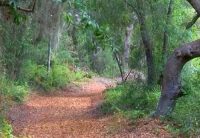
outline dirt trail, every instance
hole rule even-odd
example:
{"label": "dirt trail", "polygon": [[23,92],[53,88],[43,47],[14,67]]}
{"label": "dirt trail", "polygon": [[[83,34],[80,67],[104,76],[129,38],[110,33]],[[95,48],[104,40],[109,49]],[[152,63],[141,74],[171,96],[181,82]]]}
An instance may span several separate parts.
{"label": "dirt trail", "polygon": [[[115,84],[112,80],[101,78],[94,78],[88,82],[84,83],[79,86],[72,86],[63,91],[59,92],[55,95],[49,96],[42,96],[38,94],[31,95],[27,102],[21,105],[12,108],[12,109],[9,113],[9,119],[13,126],[15,136],[18,136],[36,138],[88,138],[119,137],[136,138],[141,137],[145,138],[156,137],[171,137],[163,128],[159,121],[154,120],[152,121],[149,120],[145,121],[143,120],[138,124],[139,128],[130,127],[126,121],[124,121],[117,117],[111,116],[106,116],[102,115],[99,109],[103,97],[102,92],[108,87],[109,87]],[[154,132],[155,127],[157,131]]]}

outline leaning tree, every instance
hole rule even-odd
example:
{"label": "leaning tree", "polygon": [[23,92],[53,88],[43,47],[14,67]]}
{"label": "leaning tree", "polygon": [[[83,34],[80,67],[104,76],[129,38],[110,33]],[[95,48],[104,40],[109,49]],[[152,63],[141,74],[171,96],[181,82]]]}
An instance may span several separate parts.
{"label": "leaning tree", "polygon": [[[197,40],[192,42],[181,45],[181,47],[174,50],[173,54],[170,56],[165,67],[162,80],[162,86],[161,95],[155,114],[154,114],[156,117],[161,116],[165,116],[171,113],[173,110],[175,106],[177,98],[181,97],[184,94],[181,90],[181,82],[180,77],[181,71],[184,65],[190,60],[197,57],[200,57],[200,40]],[[187,0],[195,10],[198,14],[194,16],[193,20],[189,23],[188,24],[186,28],[188,28],[192,26],[197,20],[200,16],[200,0]]]}

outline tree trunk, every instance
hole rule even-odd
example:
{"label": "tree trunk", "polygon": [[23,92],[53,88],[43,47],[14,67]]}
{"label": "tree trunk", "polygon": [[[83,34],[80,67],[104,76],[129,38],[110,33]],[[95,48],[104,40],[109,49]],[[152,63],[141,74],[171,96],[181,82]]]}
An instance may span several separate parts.
{"label": "tree trunk", "polygon": [[155,71],[153,55],[152,48],[152,44],[149,34],[145,21],[145,10],[143,6],[144,6],[144,1],[142,0],[137,0],[137,5],[138,7],[137,14],[140,26],[141,35],[145,50],[146,55],[147,67],[147,81],[148,85],[150,85],[154,83],[155,81]]}
{"label": "tree trunk", "polygon": [[35,33],[34,39],[33,42],[36,43],[37,43],[44,39],[44,40],[48,40],[48,36],[50,33],[51,37],[51,40],[52,50],[57,49],[59,45],[60,39],[61,34],[63,26],[63,19],[61,18],[61,14],[63,10],[63,5],[54,1],[50,0],[44,0],[40,1],[37,1],[34,14],[33,15],[33,25]]}
{"label": "tree trunk", "polygon": [[176,99],[181,96],[183,96],[183,94],[181,91],[181,82],[180,77],[181,71],[186,62],[187,62],[192,59],[200,56],[200,40],[197,40],[190,43],[185,44],[181,47],[176,49],[173,54],[172,54],[168,60],[166,65],[165,68],[162,84],[162,90],[160,99],[158,104],[157,109],[154,115],[157,116],[165,116],[169,114],[173,111],[174,108],[176,103]]}
{"label": "tree trunk", "polygon": [[52,54],[51,50],[52,52],[51,41],[51,37],[49,37],[48,48],[48,58],[47,65],[47,69],[48,75],[50,73],[51,67],[51,52]]}
{"label": "tree trunk", "polygon": [[128,71],[129,67],[128,62],[129,64],[130,49],[131,44],[131,40],[133,28],[133,24],[130,24],[130,25],[126,27],[125,37],[124,46],[123,61],[124,72]]}
{"label": "tree trunk", "polygon": [[77,30],[75,25],[73,25],[71,33],[72,41],[74,46],[73,49],[75,51],[79,51],[77,50],[78,42],[76,34]]}
{"label": "tree trunk", "polygon": [[120,73],[122,81],[123,83],[124,81],[124,73],[122,68],[123,68],[120,60],[118,55],[120,55],[116,52],[114,52],[114,56],[117,62],[117,63]]}

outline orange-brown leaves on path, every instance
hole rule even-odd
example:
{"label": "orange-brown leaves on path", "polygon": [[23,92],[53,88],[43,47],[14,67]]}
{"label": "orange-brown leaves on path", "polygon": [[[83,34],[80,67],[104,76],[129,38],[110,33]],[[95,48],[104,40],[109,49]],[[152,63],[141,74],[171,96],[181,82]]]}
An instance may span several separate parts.
{"label": "orange-brown leaves on path", "polygon": [[[127,121],[121,121],[123,120],[118,118],[117,120],[115,116],[106,116],[102,114],[99,109],[101,103],[103,98],[102,92],[108,87],[115,85],[115,84],[112,80],[101,78],[95,78],[85,83],[83,83],[78,86],[73,85],[67,88],[63,91],[57,92],[54,95],[48,96],[37,94],[32,94],[29,98],[24,104],[15,106],[10,110],[9,115],[9,119],[13,126],[14,134],[18,136],[36,138],[102,138],[106,137],[109,138],[113,137],[126,138],[134,138],[141,137],[145,138],[152,137],[171,137],[165,130],[154,121],[149,122],[145,124],[141,121],[142,123],[137,124],[138,126],[133,127],[129,125]],[[158,130],[155,132],[154,134],[154,130]],[[162,132],[156,132],[161,130]]]}

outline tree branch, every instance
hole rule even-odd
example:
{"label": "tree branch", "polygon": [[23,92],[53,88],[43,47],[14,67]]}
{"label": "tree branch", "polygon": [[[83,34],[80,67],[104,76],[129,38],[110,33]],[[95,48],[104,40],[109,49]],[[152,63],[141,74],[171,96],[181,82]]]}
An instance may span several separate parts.
{"label": "tree branch", "polygon": [[181,45],[181,47],[177,48],[169,58],[166,64],[163,76],[162,86],[162,90],[160,99],[158,104],[157,109],[154,115],[154,117],[163,116],[169,115],[173,110],[175,106],[177,98],[178,98],[184,95],[184,94],[181,90],[182,85],[181,84],[181,75],[180,75],[183,67],[186,63],[192,59],[197,58],[195,57],[200,57],[200,40],[197,40],[192,42]]}
{"label": "tree branch", "polygon": [[190,22],[186,25],[186,29],[188,29],[192,27],[196,22],[200,16],[199,14],[196,14],[193,18],[191,22]]}
{"label": "tree branch", "polygon": [[128,73],[124,80],[124,82],[126,82],[129,76],[132,71],[132,68]]}
{"label": "tree branch", "polygon": [[198,0],[187,0],[195,10],[196,11],[199,16],[200,14],[200,1]]}

